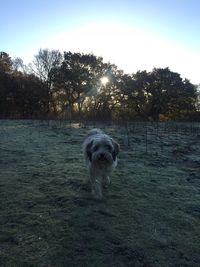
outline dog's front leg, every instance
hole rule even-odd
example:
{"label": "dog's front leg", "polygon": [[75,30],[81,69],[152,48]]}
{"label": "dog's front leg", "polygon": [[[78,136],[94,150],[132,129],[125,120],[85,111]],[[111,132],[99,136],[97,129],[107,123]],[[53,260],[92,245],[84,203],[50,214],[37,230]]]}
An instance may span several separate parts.
{"label": "dog's front leg", "polygon": [[102,186],[100,181],[96,180],[92,185],[92,192],[95,198],[95,199],[100,200],[103,198],[102,191]]}
{"label": "dog's front leg", "polygon": [[109,186],[111,182],[109,176],[105,175],[103,177],[103,187],[108,187]]}
{"label": "dog's front leg", "polygon": [[97,200],[101,200],[103,198],[102,191],[102,186],[101,181],[99,181],[91,172],[90,177],[91,185],[92,189],[92,193],[95,199]]}

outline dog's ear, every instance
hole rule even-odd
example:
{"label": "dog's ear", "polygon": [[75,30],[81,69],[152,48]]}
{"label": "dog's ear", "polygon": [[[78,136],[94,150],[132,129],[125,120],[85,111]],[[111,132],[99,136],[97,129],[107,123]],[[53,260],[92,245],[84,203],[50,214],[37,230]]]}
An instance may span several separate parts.
{"label": "dog's ear", "polygon": [[92,153],[91,149],[93,144],[93,141],[92,141],[88,143],[86,147],[86,152],[88,157],[91,162],[92,160]]}
{"label": "dog's ear", "polygon": [[112,151],[113,160],[115,161],[116,160],[116,156],[117,156],[120,150],[120,146],[116,141],[112,140],[113,145],[114,149],[113,153]]}

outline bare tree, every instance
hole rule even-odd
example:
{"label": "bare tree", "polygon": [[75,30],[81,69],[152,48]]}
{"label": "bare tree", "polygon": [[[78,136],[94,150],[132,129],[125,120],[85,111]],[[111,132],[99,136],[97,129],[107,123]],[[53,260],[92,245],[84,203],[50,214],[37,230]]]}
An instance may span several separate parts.
{"label": "bare tree", "polygon": [[46,92],[48,101],[47,112],[48,113],[50,112],[51,108],[51,102],[53,105],[52,99],[52,95],[51,91],[52,87],[52,81],[55,73],[55,69],[59,67],[61,63],[63,58],[61,53],[57,50],[40,49],[37,55],[35,55],[33,60],[31,64],[29,64],[29,65],[31,72],[35,74],[46,86]]}

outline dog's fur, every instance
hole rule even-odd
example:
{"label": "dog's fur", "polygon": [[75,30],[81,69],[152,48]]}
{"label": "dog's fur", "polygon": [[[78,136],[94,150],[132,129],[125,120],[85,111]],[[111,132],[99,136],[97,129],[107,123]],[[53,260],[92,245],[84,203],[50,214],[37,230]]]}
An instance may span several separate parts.
{"label": "dog's fur", "polygon": [[90,180],[92,188],[92,193],[96,199],[102,199],[103,195],[102,194],[102,185],[110,185],[110,180],[109,176],[117,165],[117,156],[119,152],[119,144],[115,141],[109,136],[98,129],[92,129],[88,134],[83,144],[83,149],[86,165],[88,169],[89,173]]}

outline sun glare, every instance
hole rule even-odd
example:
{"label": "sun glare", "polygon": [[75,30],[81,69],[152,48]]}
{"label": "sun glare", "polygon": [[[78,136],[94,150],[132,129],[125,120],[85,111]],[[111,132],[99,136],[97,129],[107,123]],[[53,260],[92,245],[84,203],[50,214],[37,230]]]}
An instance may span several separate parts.
{"label": "sun glare", "polygon": [[100,79],[102,84],[102,85],[106,85],[109,81],[109,79],[105,76]]}

